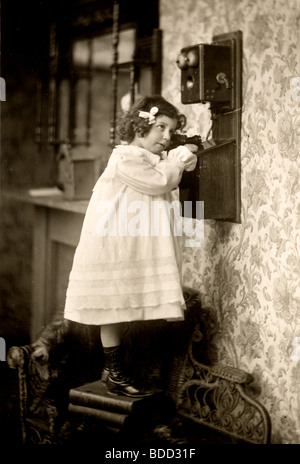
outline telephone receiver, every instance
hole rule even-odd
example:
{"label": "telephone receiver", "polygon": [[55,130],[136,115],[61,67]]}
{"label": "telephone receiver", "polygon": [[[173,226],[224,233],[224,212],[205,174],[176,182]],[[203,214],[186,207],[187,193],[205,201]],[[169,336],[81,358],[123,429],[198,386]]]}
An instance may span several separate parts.
{"label": "telephone receiver", "polygon": [[191,136],[189,137],[183,134],[174,134],[172,137],[170,144],[168,148],[168,151],[177,147],[180,145],[192,144],[197,146],[198,148],[198,152],[204,149],[201,137],[198,135]]}

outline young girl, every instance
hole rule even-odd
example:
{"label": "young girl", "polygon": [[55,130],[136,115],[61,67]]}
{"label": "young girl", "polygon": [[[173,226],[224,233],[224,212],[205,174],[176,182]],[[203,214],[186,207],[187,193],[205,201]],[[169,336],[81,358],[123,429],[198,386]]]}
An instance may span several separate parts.
{"label": "young girl", "polygon": [[169,234],[162,232],[162,225],[157,206],[161,204],[164,217],[171,217],[166,206],[178,198],[178,185],[184,170],[194,170],[198,158],[191,152],[196,146],[179,146],[166,154],[172,135],[178,127],[181,116],[176,108],[160,96],[142,98],[125,115],[119,127],[119,132],[122,144],[115,147],[105,170],[96,184],[86,213],[79,243],[76,250],[68,285],[65,308],[65,318],[79,323],[100,325],[101,340],[106,358],[107,386],[110,392],[138,397],[145,395],[123,371],[120,353],[124,323],[160,319],[183,319],[185,306],[181,281],[181,260],[180,237],[175,234],[171,223]]}

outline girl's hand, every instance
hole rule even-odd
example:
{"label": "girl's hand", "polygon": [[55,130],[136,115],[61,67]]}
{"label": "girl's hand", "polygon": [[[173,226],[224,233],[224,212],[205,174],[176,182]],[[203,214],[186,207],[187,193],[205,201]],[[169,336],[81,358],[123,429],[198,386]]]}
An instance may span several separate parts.
{"label": "girl's hand", "polygon": [[199,149],[197,145],[193,144],[185,144],[184,146],[188,148],[192,153],[197,153],[197,152]]}
{"label": "girl's hand", "polygon": [[[195,169],[197,162],[197,156],[190,151],[186,144],[185,146],[180,145],[176,148],[169,151],[168,155],[168,159],[171,160],[175,160],[179,166],[183,168],[183,170],[189,171],[193,171]],[[194,145],[188,145],[192,147],[197,147]],[[198,146],[197,149],[198,151]]]}

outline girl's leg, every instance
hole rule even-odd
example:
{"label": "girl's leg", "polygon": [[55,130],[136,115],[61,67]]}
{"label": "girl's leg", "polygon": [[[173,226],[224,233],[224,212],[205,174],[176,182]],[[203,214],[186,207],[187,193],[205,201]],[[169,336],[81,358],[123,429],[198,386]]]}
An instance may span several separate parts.
{"label": "girl's leg", "polygon": [[102,373],[101,379],[105,384],[107,382],[107,378],[110,370],[111,358],[113,351],[118,350],[121,344],[122,338],[122,324],[108,324],[100,327],[100,337],[105,357],[105,364],[104,369]]}
{"label": "girl's leg", "polygon": [[149,395],[149,393],[143,393],[133,385],[134,382],[129,377],[125,375],[122,364],[121,353],[121,345],[123,329],[123,324],[118,324],[103,325],[100,330],[100,335],[105,357],[105,365],[104,372],[102,375],[102,381],[106,380],[106,384],[110,392],[135,397],[141,397]]}
{"label": "girl's leg", "polygon": [[121,344],[123,328],[123,324],[119,323],[121,324],[113,324],[105,325],[101,326],[100,331],[100,335],[103,348],[107,348],[119,346]]}

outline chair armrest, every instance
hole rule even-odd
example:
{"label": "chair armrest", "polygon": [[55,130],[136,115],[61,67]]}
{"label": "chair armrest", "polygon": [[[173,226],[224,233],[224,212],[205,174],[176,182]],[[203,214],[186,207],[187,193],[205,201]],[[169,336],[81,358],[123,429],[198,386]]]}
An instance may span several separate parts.
{"label": "chair armrest", "polygon": [[10,368],[15,369],[19,368],[18,369],[22,370],[23,369],[27,359],[29,359],[33,350],[33,349],[32,345],[25,345],[23,346],[12,346],[9,350],[7,354],[7,362]]}
{"label": "chair armrest", "polygon": [[7,354],[7,362],[10,368],[18,370],[19,402],[20,421],[21,427],[22,442],[25,443],[26,437],[26,433],[25,418],[27,414],[28,406],[28,389],[27,385],[28,373],[28,365],[31,354],[33,349],[31,345],[25,345],[20,347],[14,346],[10,348]]}
{"label": "chair armrest", "polygon": [[253,381],[253,375],[237,368],[219,363],[212,365],[205,365],[196,358],[197,344],[201,339],[199,328],[196,326],[190,341],[187,352],[173,375],[173,381],[176,381],[176,391],[173,385],[172,391],[177,410],[181,416],[190,419],[196,423],[207,426],[214,430],[230,436],[239,441],[256,444],[266,444],[270,442],[271,424],[269,415],[265,407],[247,393],[245,386]]}
{"label": "chair armrest", "polygon": [[52,403],[64,409],[69,388],[75,385],[89,381],[100,375],[103,361],[101,357],[99,329],[74,323],[63,318],[63,314],[57,314],[42,332],[36,341],[29,345],[18,347],[11,347],[7,356],[7,362],[10,367],[18,370],[21,407],[25,414],[41,413],[41,407],[43,411]]}
{"label": "chair armrest", "polygon": [[223,363],[218,363],[211,366],[210,367],[210,373],[214,376],[239,384],[248,384],[252,382],[254,380],[252,375],[242,370],[228,365],[224,365]]}
{"label": "chair armrest", "polygon": [[33,408],[33,404],[45,393],[50,383],[50,378],[48,364],[37,362],[34,357],[34,344],[29,345],[19,346],[14,346],[9,349],[7,356],[7,362],[10,368],[18,370],[19,391],[20,399],[20,406],[21,414],[27,414]]}

